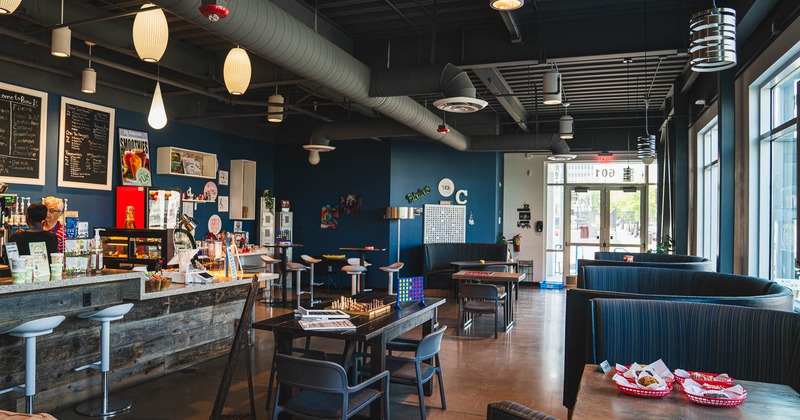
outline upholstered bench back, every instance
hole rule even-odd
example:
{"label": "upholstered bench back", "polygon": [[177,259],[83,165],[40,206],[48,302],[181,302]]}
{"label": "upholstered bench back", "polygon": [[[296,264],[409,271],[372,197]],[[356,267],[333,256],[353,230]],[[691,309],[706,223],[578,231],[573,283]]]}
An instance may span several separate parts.
{"label": "upholstered bench back", "polygon": [[496,261],[505,261],[507,249],[506,244],[482,243],[436,243],[424,245],[425,253],[425,288],[437,288],[450,289],[450,277],[453,272],[450,262],[455,261],[475,261],[479,260]]}

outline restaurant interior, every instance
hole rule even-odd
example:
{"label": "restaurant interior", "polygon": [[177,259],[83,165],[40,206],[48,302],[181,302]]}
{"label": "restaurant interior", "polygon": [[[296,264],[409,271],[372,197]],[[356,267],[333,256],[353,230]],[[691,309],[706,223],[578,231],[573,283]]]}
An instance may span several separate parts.
{"label": "restaurant interior", "polygon": [[[91,417],[143,419],[346,418],[516,419],[800,417],[800,248],[797,244],[797,143],[800,76],[800,7],[796,0],[496,0],[467,2],[451,0],[126,0],[0,0],[0,330],[0,418],[78,419]],[[58,250],[19,238],[54,225]],[[40,224],[30,218],[40,210],[48,217]]]}

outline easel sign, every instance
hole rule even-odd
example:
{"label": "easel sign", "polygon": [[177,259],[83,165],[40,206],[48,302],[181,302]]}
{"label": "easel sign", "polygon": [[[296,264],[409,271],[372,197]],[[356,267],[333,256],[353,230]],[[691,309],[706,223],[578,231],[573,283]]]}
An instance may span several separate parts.
{"label": "easel sign", "polygon": [[420,306],[425,306],[424,298],[423,279],[422,275],[417,277],[403,278],[398,278],[397,305],[401,309],[403,303],[410,302],[419,302]]}
{"label": "easel sign", "polygon": [[231,244],[226,247],[226,276],[230,277],[233,280],[238,280],[238,270],[237,265],[238,255],[235,244]]}

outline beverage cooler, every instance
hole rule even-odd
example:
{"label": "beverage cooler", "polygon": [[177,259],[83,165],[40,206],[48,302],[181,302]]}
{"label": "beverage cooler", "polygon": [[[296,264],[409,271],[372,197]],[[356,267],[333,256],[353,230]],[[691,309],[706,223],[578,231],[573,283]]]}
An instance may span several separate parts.
{"label": "beverage cooler", "polygon": [[106,228],[99,233],[103,251],[104,263],[107,268],[131,269],[136,265],[146,265],[149,272],[155,270],[159,259],[168,262],[174,254],[172,242],[172,231],[165,229],[124,229]]}
{"label": "beverage cooler", "polygon": [[117,186],[116,194],[115,227],[121,229],[173,229],[176,224],[181,213],[181,188],[159,187],[125,186]]}

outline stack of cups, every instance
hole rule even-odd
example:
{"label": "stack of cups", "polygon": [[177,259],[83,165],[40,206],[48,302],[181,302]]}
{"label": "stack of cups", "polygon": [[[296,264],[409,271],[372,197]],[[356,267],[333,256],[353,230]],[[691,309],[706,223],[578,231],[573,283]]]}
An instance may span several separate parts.
{"label": "stack of cups", "polygon": [[64,267],[64,253],[50,253],[51,260],[50,267],[50,276],[51,280],[61,279]]}
{"label": "stack of cups", "polygon": [[27,256],[22,256],[22,257],[10,259],[10,266],[13,283],[18,284],[29,282],[31,282],[33,273],[31,261]]}

